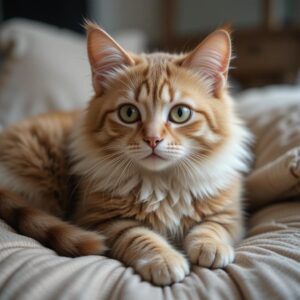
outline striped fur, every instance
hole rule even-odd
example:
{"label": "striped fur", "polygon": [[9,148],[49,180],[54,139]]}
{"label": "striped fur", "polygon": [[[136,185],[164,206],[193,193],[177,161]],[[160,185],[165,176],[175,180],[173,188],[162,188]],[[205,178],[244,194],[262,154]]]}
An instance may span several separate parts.
{"label": "striped fur", "polygon": [[93,254],[100,254],[107,248],[104,244],[104,237],[97,233],[85,230],[63,221],[68,205],[67,199],[71,197],[72,187],[68,188],[70,180],[67,154],[64,150],[66,146],[67,138],[71,127],[78,117],[78,113],[58,113],[56,114],[40,116],[21,123],[3,132],[0,138],[0,217],[21,233],[34,238],[54,250],[61,255],[70,256],[75,256]]}
{"label": "striped fur", "polygon": [[[247,170],[249,134],[235,114],[232,101],[227,91],[226,82],[231,49],[228,33],[222,30],[214,33],[189,54],[175,55],[160,53],[135,55],[129,54],[94,24],[88,24],[88,52],[91,65],[95,94],[84,113],[57,113],[40,116],[16,125],[0,135],[0,216],[21,233],[32,237],[63,255],[75,256],[104,253],[123,262],[126,266],[131,266],[146,280],[158,285],[165,285],[181,281],[189,272],[189,262],[202,266],[215,268],[224,267],[234,260],[233,246],[243,235],[243,221],[241,205],[242,181],[241,173]],[[191,117],[184,125],[171,122],[168,117],[172,108],[182,103],[193,111]],[[139,110],[140,120],[130,124],[120,121],[119,108],[125,104],[133,104]],[[146,141],[148,137],[157,137],[160,141],[153,150]]]}

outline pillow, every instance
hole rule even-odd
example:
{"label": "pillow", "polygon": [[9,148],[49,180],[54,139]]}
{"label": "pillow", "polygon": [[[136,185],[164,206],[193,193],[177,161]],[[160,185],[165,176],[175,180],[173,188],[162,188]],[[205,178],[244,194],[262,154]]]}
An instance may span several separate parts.
{"label": "pillow", "polygon": [[254,162],[253,169],[247,179],[246,184],[248,196],[251,206],[255,208],[277,200],[300,195],[300,121],[300,87],[285,86],[281,87],[270,87],[262,89],[256,89],[250,90],[241,94],[236,98],[239,100],[238,109],[240,114],[244,119],[256,137],[256,142],[253,149],[256,158]]}
{"label": "pillow", "polygon": [[84,104],[92,94],[92,89],[89,76],[90,71],[86,56],[84,38],[72,32],[55,28],[44,24],[23,20],[12,20],[7,22],[1,27],[0,34],[0,48],[7,54],[0,73],[0,123],[3,128],[16,121],[38,113],[61,109],[66,110],[75,108]]}
{"label": "pillow", "polygon": [[[67,30],[60,29],[49,25],[23,19],[13,19],[3,24],[0,29],[0,49],[5,55],[4,61],[1,65],[0,74],[0,126],[5,127],[19,120],[35,114],[57,110],[68,110],[81,107],[89,100],[93,93],[90,76],[90,69],[86,52],[85,37]],[[141,52],[145,50],[146,39],[143,33],[137,30],[124,30],[114,36],[126,49],[135,52]]]}

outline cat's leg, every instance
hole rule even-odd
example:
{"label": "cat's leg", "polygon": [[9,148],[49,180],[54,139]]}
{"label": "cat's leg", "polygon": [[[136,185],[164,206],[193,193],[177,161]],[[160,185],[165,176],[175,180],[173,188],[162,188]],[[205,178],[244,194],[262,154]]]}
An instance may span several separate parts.
{"label": "cat's leg", "polygon": [[212,218],[214,220],[207,220],[198,225],[194,226],[187,235],[184,241],[184,248],[191,262],[200,266],[212,268],[223,268],[234,261],[234,249],[233,247],[234,243],[240,239],[242,235],[243,227],[239,218],[232,218],[232,216],[224,214],[220,216],[216,215]]}
{"label": "cat's leg", "polygon": [[101,253],[106,250],[103,236],[95,232],[85,230],[66,222],[39,209],[33,207],[21,197],[5,190],[0,190],[0,217],[20,233],[33,238],[40,242],[44,245],[54,250],[60,255],[73,257],[87,255],[96,255]]}
{"label": "cat's leg", "polygon": [[99,227],[107,237],[107,242],[110,249],[110,255],[115,258],[123,262],[126,266],[130,266],[134,268],[136,272],[140,274],[143,279],[151,282],[157,285],[168,285],[177,282],[182,281],[189,272],[189,264],[185,257],[166,241],[163,237],[134,220],[118,220]]}

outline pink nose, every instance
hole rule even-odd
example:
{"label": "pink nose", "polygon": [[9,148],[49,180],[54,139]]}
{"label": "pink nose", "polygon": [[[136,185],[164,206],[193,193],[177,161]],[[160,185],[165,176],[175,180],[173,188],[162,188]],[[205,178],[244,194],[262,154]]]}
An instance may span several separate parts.
{"label": "pink nose", "polygon": [[153,150],[162,140],[162,139],[158,137],[145,137],[144,140]]}

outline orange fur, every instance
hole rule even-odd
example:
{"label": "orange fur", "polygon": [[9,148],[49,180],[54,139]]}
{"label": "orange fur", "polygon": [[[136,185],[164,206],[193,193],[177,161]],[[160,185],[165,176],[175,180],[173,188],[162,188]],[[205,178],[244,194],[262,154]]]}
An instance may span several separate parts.
{"label": "orange fur", "polygon": [[[228,94],[226,82],[231,50],[229,36],[225,30],[218,30],[189,54],[175,55],[162,53],[134,55],[128,53],[103,31],[90,22],[87,26],[88,38],[88,52],[91,65],[95,93],[85,113],[74,112],[43,115],[21,123],[3,132],[0,137],[0,174],[2,190],[0,194],[0,216],[21,233],[32,237],[61,254],[73,256],[103,253],[108,248],[107,254],[131,266],[145,279],[161,286],[180,281],[189,273],[189,261],[204,267],[224,267],[234,260],[233,244],[243,235],[243,222],[241,204],[242,171],[246,170],[247,151],[244,144],[248,141],[249,136],[234,113],[232,101]],[[176,116],[180,119],[185,111],[191,115],[181,124],[172,119],[171,112],[177,107],[181,107]],[[132,105],[125,112],[125,117],[137,116],[134,122],[125,123],[120,114],[123,105]]]}

